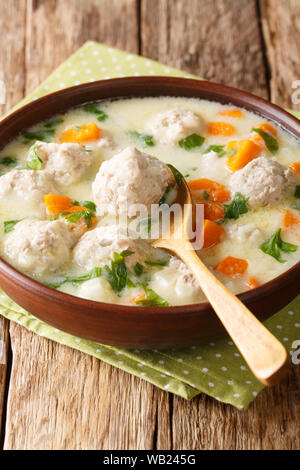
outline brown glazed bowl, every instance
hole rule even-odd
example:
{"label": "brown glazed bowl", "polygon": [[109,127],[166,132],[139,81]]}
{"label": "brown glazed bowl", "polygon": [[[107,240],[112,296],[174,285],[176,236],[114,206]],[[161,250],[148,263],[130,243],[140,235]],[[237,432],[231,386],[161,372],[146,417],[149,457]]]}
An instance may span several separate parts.
{"label": "brown glazed bowl", "polygon": [[[161,348],[186,346],[210,338],[225,335],[225,330],[208,303],[171,307],[133,307],[109,304],[81,299],[49,288],[21,273],[0,259],[0,286],[13,300],[35,316],[59,329],[80,337],[111,345],[129,348]],[[217,101],[221,103],[230,103],[254,112],[269,120],[273,121],[295,136],[300,139],[300,121],[278,107],[262,99],[242,91],[210,82],[178,78],[154,77],[135,77],[101,81],[80,85],[50,94],[29,104],[14,112],[0,123],[0,148],[2,148],[23,129],[70,108],[91,101],[133,97],[160,96],[194,97]],[[253,290],[240,294],[239,297],[260,320],[264,320],[290,302],[300,291],[300,262],[275,279]]]}

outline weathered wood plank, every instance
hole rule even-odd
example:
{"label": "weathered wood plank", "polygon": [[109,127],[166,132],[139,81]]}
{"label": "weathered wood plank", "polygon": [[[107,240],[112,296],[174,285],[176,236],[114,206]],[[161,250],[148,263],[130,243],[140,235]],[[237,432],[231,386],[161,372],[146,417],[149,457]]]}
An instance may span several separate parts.
{"label": "weathered wood plank", "polygon": [[94,40],[135,53],[138,53],[138,37],[137,0],[28,0],[26,42],[26,93],[30,92],[43,80],[62,62],[84,44],[88,40]]}
{"label": "weathered wood plank", "polygon": [[294,81],[300,80],[300,2],[296,0],[260,0],[260,5],[264,38],[266,46],[266,54],[269,64],[271,96],[272,101],[280,105],[300,110],[300,105],[296,105],[292,101],[292,95],[295,90],[291,87]]}
{"label": "weathered wood plank", "polygon": [[[2,106],[0,103],[0,117],[23,97],[25,85],[25,60],[24,56],[25,44],[25,29],[26,7],[26,0],[13,0],[9,2],[0,2],[0,79],[5,84],[6,92],[6,102]],[[4,398],[6,385],[9,335],[8,330],[9,322],[3,318],[0,318],[0,427],[2,422]]]}
{"label": "weathered wood plank", "polygon": [[[169,447],[168,396],[147,383],[88,356],[31,334],[18,325],[11,323],[11,334],[13,361],[7,415],[5,449],[152,449],[158,440],[160,444]],[[88,39],[93,39],[134,52],[138,52],[137,0],[80,0],[48,1],[28,1],[26,41],[26,92],[30,91],[56,67]]]}
{"label": "weathered wood plank", "polygon": [[142,0],[141,7],[141,24],[142,54],[160,61],[214,81],[222,82],[227,85],[236,86],[264,97],[268,96],[260,32],[257,17],[256,0],[218,0],[214,1],[198,0]]}

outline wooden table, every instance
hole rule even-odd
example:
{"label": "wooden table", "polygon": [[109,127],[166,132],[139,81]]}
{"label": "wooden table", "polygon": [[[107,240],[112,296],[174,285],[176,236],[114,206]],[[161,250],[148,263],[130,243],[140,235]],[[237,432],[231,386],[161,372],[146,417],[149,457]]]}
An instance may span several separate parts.
{"label": "wooden table", "polygon": [[[299,427],[300,411],[299,391],[300,367],[294,369],[284,384],[262,392],[247,411],[242,412],[202,395],[189,402],[162,391],[143,381],[93,358],[30,333],[15,323],[0,319],[0,337],[6,344],[5,364],[0,365],[0,421],[2,412],[2,444],[5,449],[256,449],[299,449],[300,441]],[[0,0],[0,79],[4,79],[8,87],[7,105],[0,109],[0,113],[10,108],[35,87],[56,67],[87,40],[92,39],[158,60],[211,80],[238,87],[269,99],[280,105],[298,108],[291,102],[292,82],[300,79],[300,2],[296,0],[44,0]]]}

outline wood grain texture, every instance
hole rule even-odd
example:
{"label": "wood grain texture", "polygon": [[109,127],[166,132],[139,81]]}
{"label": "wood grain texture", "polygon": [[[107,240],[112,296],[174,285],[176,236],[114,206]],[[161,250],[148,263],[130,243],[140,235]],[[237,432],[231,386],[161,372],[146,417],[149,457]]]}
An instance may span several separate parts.
{"label": "wood grain texture", "polygon": [[[247,411],[241,412],[202,395],[189,402],[158,390],[147,383],[95,359],[32,334],[12,322],[10,328],[13,358],[7,413],[5,449],[223,449],[296,449],[300,447],[299,425],[300,409],[299,391],[300,381],[299,367],[294,369],[285,383],[270,390],[264,390]],[[0,46],[1,71],[9,78],[9,96],[12,104],[21,98],[24,90],[30,91],[60,63],[88,39],[93,39],[134,52],[138,51],[140,46],[143,54],[208,78],[243,88],[263,96],[268,96],[268,84],[256,6],[254,0],[141,0],[141,20],[139,37],[137,0],[61,0],[27,1],[26,58],[24,53],[25,43],[25,1],[16,1],[0,2],[0,21],[8,36],[0,35],[0,41],[7,43],[7,37],[11,37],[12,57]],[[272,97],[279,85],[272,79]],[[263,13],[264,17],[272,13],[269,6]],[[282,1],[261,0],[269,5]],[[276,47],[280,47],[282,36],[278,35]],[[294,70],[291,60],[286,64]]]}
{"label": "wood grain texture", "polygon": [[141,26],[142,54],[194,74],[204,77],[209,80],[216,81],[252,92],[263,97],[267,97],[268,93],[260,33],[255,0],[218,0],[214,1],[200,0],[142,0],[141,7]]}
{"label": "wood grain texture", "polygon": [[135,53],[138,52],[138,39],[137,0],[27,0],[26,54],[26,93],[31,91],[57,67],[88,40],[94,40]]}
{"label": "wood grain texture", "polygon": [[300,105],[295,105],[292,100],[292,95],[295,90],[292,87],[293,82],[300,80],[300,2],[297,0],[260,0],[260,7],[262,18],[262,24],[266,49],[266,54],[269,65],[271,97],[272,101],[280,105],[300,110]]}

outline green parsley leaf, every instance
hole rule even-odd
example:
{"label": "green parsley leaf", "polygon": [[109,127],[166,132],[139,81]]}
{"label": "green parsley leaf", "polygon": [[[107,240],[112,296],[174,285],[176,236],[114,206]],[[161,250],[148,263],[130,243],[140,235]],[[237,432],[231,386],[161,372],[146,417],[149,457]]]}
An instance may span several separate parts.
{"label": "green parsley leaf", "polygon": [[48,129],[52,129],[56,127],[58,125],[64,122],[64,119],[59,117],[57,117],[45,122],[44,125],[44,127]]}
{"label": "green parsley leaf", "polygon": [[4,221],[4,233],[8,233],[13,230],[16,224],[22,220],[23,219],[17,219],[19,220],[14,220]]}
{"label": "green parsley leaf", "polygon": [[269,239],[260,246],[260,248],[264,253],[269,255],[276,259],[278,262],[283,263],[286,261],[281,258],[281,254],[280,250],[281,250],[285,252],[293,252],[297,251],[298,246],[283,241],[281,238],[281,229],[278,229]]}
{"label": "green parsley leaf", "polygon": [[230,219],[238,219],[240,215],[244,214],[248,212],[247,204],[247,200],[240,192],[236,193],[232,202],[228,205],[224,205],[225,215],[224,219],[225,218]]}
{"label": "green parsley leaf", "polygon": [[158,266],[162,267],[167,265],[169,261],[169,257],[168,259],[159,261],[158,260],[156,261],[145,261],[145,264],[152,267]]}
{"label": "green parsley leaf", "polygon": [[144,286],[145,293],[146,295],[146,299],[140,300],[136,302],[137,305],[148,306],[169,306],[169,303],[161,297],[154,291],[148,287]]}
{"label": "green parsley leaf", "polygon": [[212,151],[217,153],[219,154],[224,152],[225,146],[226,145],[210,145],[204,152],[204,154],[208,153]]}
{"label": "green parsley leaf", "polygon": [[144,270],[143,264],[142,266],[141,264],[137,262],[134,267],[134,272],[137,277],[141,276],[143,274]]}
{"label": "green parsley leaf", "polygon": [[93,103],[89,103],[83,107],[84,111],[87,112],[92,113],[97,115],[97,120],[101,122],[102,121],[106,120],[108,117],[108,116],[103,110],[99,109],[97,104]]}
{"label": "green parsley leaf", "polygon": [[124,258],[129,256],[133,254],[134,254],[134,252],[130,250],[122,250],[124,251],[120,252],[120,255]]}
{"label": "green parsley leaf", "polygon": [[73,205],[76,206],[78,206],[85,207],[93,212],[97,211],[96,210],[96,204],[94,202],[90,201],[73,201]]}
{"label": "green parsley leaf", "polygon": [[271,153],[274,154],[279,150],[279,145],[277,140],[270,134],[266,132],[259,128],[252,128],[252,132],[253,131],[257,133],[262,137],[264,141],[266,146]]}
{"label": "green parsley leaf", "polygon": [[182,180],[183,176],[172,164],[167,164],[167,165],[172,172],[175,180],[178,186],[180,185]]}
{"label": "green parsley leaf", "polygon": [[28,141],[35,140],[49,142],[55,133],[55,129],[51,128],[47,129],[43,129],[38,131],[25,131],[21,132],[21,135]]}
{"label": "green parsley leaf", "polygon": [[295,189],[295,191],[294,195],[296,198],[300,198],[300,185],[297,185]]}
{"label": "green parsley leaf", "polygon": [[53,283],[46,283],[47,286],[50,287],[57,289],[66,283],[71,283],[76,286],[77,285],[92,279],[100,277],[102,273],[102,271],[100,267],[95,267],[89,272],[83,275],[76,277],[70,278],[66,277],[59,280]]}
{"label": "green parsley leaf", "polygon": [[17,166],[18,163],[16,159],[8,156],[6,157],[4,157],[0,162],[1,165],[5,165],[5,166],[13,168],[13,167]]}
{"label": "green parsley leaf", "polygon": [[203,144],[205,140],[205,138],[195,133],[192,134],[182,139],[178,142],[179,146],[188,151],[198,147],[201,147]]}
{"label": "green parsley leaf", "polygon": [[125,264],[124,258],[122,255],[115,252],[112,259],[110,261],[110,266],[106,265],[104,267],[110,284],[113,290],[117,293],[121,292],[128,284],[128,278],[129,280],[127,268]]}
{"label": "green parsley leaf", "polygon": [[33,144],[29,150],[27,164],[26,163],[28,169],[35,170],[39,170],[42,168],[43,162],[39,156],[38,156],[36,148],[36,144]]}
{"label": "green parsley leaf", "polygon": [[86,223],[87,228],[91,228],[92,226],[92,218],[94,215],[95,214],[88,209],[87,210],[83,210],[72,213],[66,216],[66,221],[70,223],[75,223],[79,221],[80,219],[84,219]]}
{"label": "green parsley leaf", "polygon": [[150,147],[154,146],[153,137],[153,136],[145,134],[140,133],[136,131],[129,131],[129,135],[135,139],[139,141],[145,145]]}
{"label": "green parsley leaf", "polygon": [[167,198],[167,196],[174,187],[175,186],[168,186],[164,193],[163,194],[160,200],[159,201],[159,206],[165,203]]}

